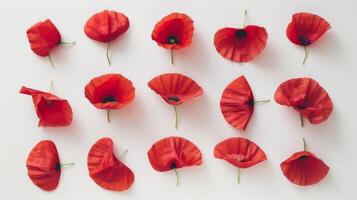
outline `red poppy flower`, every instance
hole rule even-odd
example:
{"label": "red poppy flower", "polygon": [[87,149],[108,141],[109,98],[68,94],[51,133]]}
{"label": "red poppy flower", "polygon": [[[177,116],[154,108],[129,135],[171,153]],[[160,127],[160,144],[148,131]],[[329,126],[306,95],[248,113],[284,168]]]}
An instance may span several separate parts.
{"label": "red poppy flower", "polygon": [[[148,85],[151,89],[162,97],[166,102],[175,107],[175,113],[176,111],[176,106],[185,102],[195,97],[202,95],[203,91],[201,87],[192,79],[184,75],[176,73],[168,73],[157,76],[150,81],[149,81]],[[176,114],[176,129],[177,127],[177,112]]]}
{"label": "red poppy flower", "polygon": [[28,175],[34,184],[43,190],[47,191],[51,191],[56,189],[58,185],[60,177],[61,171],[61,167],[57,150],[56,145],[52,141],[48,140],[43,140],[36,145],[31,151],[27,159],[26,165],[28,170]]}
{"label": "red poppy flower", "polygon": [[[278,87],[275,93],[275,101],[279,104],[287,106],[292,107],[300,113],[301,117],[307,118],[312,124],[319,124],[328,119],[333,109],[333,105],[331,100],[327,92],[314,80],[310,78],[294,78],[296,79],[291,79],[284,82]],[[303,126],[303,120],[302,123]]]}
{"label": "red poppy flower", "polygon": [[290,158],[281,163],[280,167],[285,177],[290,181],[295,184],[303,186],[312,185],[317,183],[323,179],[327,175],[329,168],[323,161],[318,158],[313,154],[307,151],[302,151],[293,154]]}
{"label": "red poppy flower", "polygon": [[[152,39],[157,42],[158,45],[166,49],[180,49],[191,45],[194,29],[193,21],[190,17],[185,14],[179,13],[171,13],[163,18],[156,24],[154,29],[152,33]],[[173,59],[173,57],[170,58]],[[172,61],[173,64],[173,60]]]}
{"label": "red poppy flower", "polygon": [[111,64],[109,58],[108,51],[110,46],[110,42],[114,40],[127,31],[130,25],[129,20],[124,14],[119,12],[105,10],[95,14],[88,19],[85,25],[84,30],[85,34],[90,38],[94,40],[99,42],[108,43],[107,56],[108,61],[109,65]]}
{"label": "red poppy flower", "polygon": [[202,153],[195,144],[184,138],[178,137],[168,137],[158,141],[150,148],[148,152],[148,156],[151,166],[157,171],[162,172],[171,170],[175,170],[177,177],[177,173],[176,169],[198,165],[202,165]]}
{"label": "red poppy flower", "polygon": [[65,99],[60,98],[50,93],[44,92],[38,90],[32,89],[26,87],[22,87],[19,93],[30,95],[32,96],[33,102],[39,121],[38,126],[43,127],[58,127],[69,126],[72,121],[73,115],[71,107],[68,101]]}
{"label": "red poppy flower", "polygon": [[99,76],[92,79],[85,87],[85,96],[96,108],[101,109],[108,109],[106,110],[115,109],[119,109],[132,102],[135,96],[135,89],[133,86],[132,82],[123,76],[119,74],[104,74],[106,75]]}
{"label": "red poppy flower", "polygon": [[133,172],[116,157],[113,152],[113,141],[109,138],[102,138],[95,143],[91,148],[88,154],[87,163],[90,177],[94,180],[96,184],[105,189],[116,191],[122,191],[126,190],[131,186],[134,181],[134,176]]}

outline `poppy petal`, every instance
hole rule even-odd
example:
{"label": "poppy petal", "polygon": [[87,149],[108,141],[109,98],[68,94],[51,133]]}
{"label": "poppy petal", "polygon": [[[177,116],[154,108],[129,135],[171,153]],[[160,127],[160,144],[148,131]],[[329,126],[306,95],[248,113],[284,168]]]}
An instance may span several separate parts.
{"label": "poppy petal", "polygon": [[319,124],[328,119],[333,109],[333,104],[327,92],[314,80],[310,78],[294,78],[286,81],[279,85],[275,93],[275,101],[279,104],[287,106],[292,107],[297,111],[304,117],[308,119],[312,124]]}
{"label": "poppy petal", "polygon": [[214,154],[215,158],[221,159],[225,160],[235,166],[241,168],[248,168],[257,164],[263,161],[267,160],[266,154],[264,152],[260,147],[250,140],[238,137],[229,138],[224,140],[216,145],[214,150]]}
{"label": "poppy petal", "polygon": [[28,156],[26,164],[28,172],[28,175],[34,184],[43,190],[47,191],[51,191],[56,189],[59,183],[61,171],[59,158],[56,146],[52,141],[48,140],[43,140],[36,145],[31,151]]}
{"label": "poppy petal", "polygon": [[250,120],[254,110],[254,97],[251,89],[247,81],[244,76],[240,76],[229,84],[223,91],[220,103],[221,111],[226,121],[233,127],[244,131],[246,128]]}
{"label": "poppy petal", "polygon": [[202,165],[202,153],[195,144],[184,138],[180,137],[168,137],[158,141],[152,145],[148,152],[148,156],[151,166],[156,170],[161,172],[179,168],[187,167],[197,165]]}
{"label": "poppy petal", "polygon": [[331,28],[330,24],[324,19],[321,17],[317,15],[309,13],[299,12],[301,13],[296,13],[292,16],[292,20],[289,24],[286,31],[287,36],[290,41],[297,45],[303,46],[307,46],[313,43],[319,39],[323,34]]}
{"label": "poppy petal", "polygon": [[91,148],[88,154],[87,163],[90,177],[94,180],[96,184],[105,189],[115,191],[122,191],[126,190],[131,186],[134,181],[134,173],[115,156],[113,152],[113,141],[109,138],[102,138],[95,143]]}
{"label": "poppy petal", "polygon": [[38,126],[43,127],[59,127],[68,126],[72,123],[73,115],[71,107],[67,100],[58,97],[52,94],[29,88],[25,87],[21,87],[20,93],[30,95],[32,96],[33,102],[39,121]]}
{"label": "poppy petal", "polygon": [[235,62],[249,62],[254,58],[261,53],[266,46],[268,35],[264,27],[249,25],[242,29],[225,27],[219,30],[215,33],[214,40],[214,44],[216,49],[219,54],[225,58]]}
{"label": "poppy petal", "polygon": [[101,109],[119,109],[132,102],[135,97],[135,89],[131,81],[123,76],[119,74],[104,74],[106,75],[99,76],[92,79],[85,87],[85,96],[96,108]]}
{"label": "poppy petal", "polygon": [[186,47],[191,45],[194,29],[193,21],[188,15],[180,13],[171,13],[162,19],[156,24],[154,29],[152,33],[152,39],[157,42],[158,45],[166,49],[178,49]]}
{"label": "poppy petal", "polygon": [[157,76],[151,80],[148,84],[149,87],[159,95],[168,103],[172,105],[178,105],[203,94],[203,90],[195,81],[188,77],[184,75],[176,73],[168,73]]}
{"label": "poppy petal", "polygon": [[283,173],[286,178],[293,183],[299,185],[303,186],[312,185],[317,183],[321,181],[328,174],[329,168],[324,162],[311,153],[306,151],[302,151],[293,154],[293,155],[283,162],[282,162],[280,166]]}

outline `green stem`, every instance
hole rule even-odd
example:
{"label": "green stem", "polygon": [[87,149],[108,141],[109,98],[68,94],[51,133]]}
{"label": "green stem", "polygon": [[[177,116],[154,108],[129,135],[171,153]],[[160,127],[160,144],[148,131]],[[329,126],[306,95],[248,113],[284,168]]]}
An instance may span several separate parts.
{"label": "green stem", "polygon": [[304,120],[302,114],[300,114],[300,117],[301,127],[304,127]]}
{"label": "green stem", "polygon": [[111,63],[109,55],[110,44],[112,43],[109,42],[107,47],[106,54],[107,60],[110,67],[111,65]]}
{"label": "green stem", "polygon": [[272,100],[261,100],[257,101],[254,101],[254,104],[263,103],[268,103]]}
{"label": "green stem", "polygon": [[74,45],[77,43],[75,41],[71,42],[65,42],[61,41],[60,44],[65,45]]}
{"label": "green stem", "polygon": [[174,105],[175,117],[175,128],[178,129],[178,114],[176,105]]}
{"label": "green stem", "polygon": [[55,68],[55,65],[54,65],[51,57],[50,54],[48,56],[50,63],[53,68]]}
{"label": "green stem", "polygon": [[67,166],[73,166],[76,164],[73,162],[63,162],[65,163],[60,163],[61,168],[62,167]]}
{"label": "green stem", "polygon": [[304,138],[302,138],[304,147],[304,151],[308,150],[307,149],[307,145],[306,142]]}
{"label": "green stem", "polygon": [[237,183],[240,184],[240,168],[237,168]]}
{"label": "green stem", "polygon": [[50,86],[49,93],[52,94],[54,89],[54,84],[52,80],[51,79]]}
{"label": "green stem", "polygon": [[174,58],[173,53],[173,49],[170,49],[171,58],[171,62],[173,66],[174,64]]}
{"label": "green stem", "polygon": [[128,151],[128,149],[126,149],[119,155],[119,159],[121,159],[125,156]]}
{"label": "green stem", "polygon": [[179,175],[177,169],[176,168],[174,169],[176,176],[176,186],[179,186]]}
{"label": "green stem", "polygon": [[110,122],[110,109],[108,109],[107,112],[107,120],[109,124]]}
{"label": "green stem", "polygon": [[304,46],[304,51],[305,55],[304,53],[303,65],[305,65],[306,61],[306,60],[308,56],[307,46]]}
{"label": "green stem", "polygon": [[244,18],[243,29],[246,25],[247,17],[247,10],[245,10],[244,13]]}

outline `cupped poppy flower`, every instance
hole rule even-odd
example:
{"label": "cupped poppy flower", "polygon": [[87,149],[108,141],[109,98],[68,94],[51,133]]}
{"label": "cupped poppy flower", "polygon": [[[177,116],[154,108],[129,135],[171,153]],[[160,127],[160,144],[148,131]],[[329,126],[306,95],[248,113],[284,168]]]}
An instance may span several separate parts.
{"label": "cupped poppy flower", "polygon": [[131,81],[123,76],[119,74],[106,74],[93,78],[85,87],[85,95],[88,100],[98,109],[107,109],[108,111],[107,115],[108,119],[110,123],[109,112],[112,109],[119,109],[132,102],[135,96],[135,89]]}
{"label": "cupped poppy flower", "polygon": [[194,30],[194,26],[193,21],[188,15],[181,13],[171,13],[163,18],[156,24],[152,33],[152,40],[156,41],[159,46],[171,50],[171,61],[174,65],[173,54],[173,49],[179,49],[184,48],[191,45]]}
{"label": "cupped poppy flower", "polygon": [[333,109],[333,104],[327,92],[316,81],[311,78],[294,78],[286,81],[280,84],[275,93],[275,101],[279,104],[287,106],[292,107],[300,113],[301,122],[301,126],[303,126],[303,118],[307,118],[312,124],[319,124],[327,120],[331,113]]}
{"label": "cupped poppy flower", "polygon": [[178,125],[178,116],[176,106],[181,104],[195,97],[199,96],[203,94],[203,90],[195,81],[188,77],[184,75],[176,73],[168,73],[157,76],[148,82],[148,86],[156,93],[161,96],[163,100],[169,104],[174,106],[176,117],[176,122],[175,124],[176,130]]}
{"label": "cupped poppy flower", "polygon": [[134,173],[115,156],[113,152],[113,141],[109,138],[102,138],[95,143],[91,148],[88,154],[87,163],[90,177],[93,179],[96,184],[105,189],[115,191],[122,191],[127,190],[131,186],[134,181]]}
{"label": "cupped poppy flower", "polygon": [[292,20],[289,24],[286,31],[287,36],[290,41],[295,44],[304,47],[305,52],[305,56],[303,62],[304,65],[306,60],[307,54],[307,46],[312,44],[320,38],[326,32],[331,28],[330,24],[323,18],[317,15],[309,13],[300,12],[296,13],[292,16]]}
{"label": "cupped poppy flower", "polygon": [[27,31],[27,35],[32,51],[36,54],[42,57],[48,57],[50,61],[52,66],[54,67],[50,54],[50,51],[57,46],[61,44],[75,44],[75,42],[62,42],[61,39],[61,35],[57,28],[56,27],[52,22],[51,20],[47,19],[47,20],[39,22],[30,27]]}
{"label": "cupped poppy flower", "polygon": [[224,140],[216,145],[214,149],[214,157],[216,158],[225,160],[238,168],[238,174],[237,178],[238,184],[240,181],[240,168],[248,168],[253,166],[263,161],[267,160],[266,154],[264,152],[260,147],[253,142],[247,139],[238,137],[229,138]]}
{"label": "cupped poppy flower", "polygon": [[187,167],[193,166],[197,166],[202,164],[202,154],[198,147],[190,141],[184,138],[180,137],[168,137],[158,141],[152,145],[148,152],[148,157],[151,165],[156,171],[163,172],[171,170],[175,170],[177,180],[176,184],[177,186],[179,182],[177,169]]}
{"label": "cupped poppy flower", "polygon": [[129,28],[130,24],[128,17],[121,13],[122,12],[104,10],[104,11],[95,14],[90,17],[87,21],[84,27],[84,32],[89,38],[99,42],[108,43],[106,54],[109,66],[111,63],[109,56],[110,43],[116,39],[121,35],[126,32]]}
{"label": "cupped poppy flower", "polygon": [[244,76],[241,76],[231,82],[224,90],[221,97],[220,103],[221,111],[226,121],[233,127],[240,130],[244,131],[246,128],[250,120],[254,110],[254,105],[258,103],[263,103],[270,102],[270,100],[266,100],[256,101],[254,99],[253,93],[251,89],[249,84]]}
{"label": "cupped poppy flower", "polygon": [[293,183],[302,186],[306,186],[315,184],[321,181],[327,175],[329,171],[329,167],[320,159],[312,153],[306,150],[306,144],[304,139],[304,151],[296,152],[286,160],[282,162],[280,166],[283,173],[286,178]]}
{"label": "cupped poppy flower", "polygon": [[[227,27],[220,29],[215,33],[214,40],[214,44],[217,51],[221,56],[232,61],[237,62],[248,62],[255,58],[258,55],[265,49],[268,36],[265,28],[260,26],[252,25],[245,26],[245,22],[242,28],[237,28]],[[245,19],[246,17],[246,12],[245,13]]]}
{"label": "cupped poppy flower", "polygon": [[45,92],[25,87],[21,87],[20,93],[32,96],[33,103],[39,120],[38,127],[61,127],[68,126],[71,124],[73,117],[72,109],[68,101],[65,99],[60,98],[50,93]]}

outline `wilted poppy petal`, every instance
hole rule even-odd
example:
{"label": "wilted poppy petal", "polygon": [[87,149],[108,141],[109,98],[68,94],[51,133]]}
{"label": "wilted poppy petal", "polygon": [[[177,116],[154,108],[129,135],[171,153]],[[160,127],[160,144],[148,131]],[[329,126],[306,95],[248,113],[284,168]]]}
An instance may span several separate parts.
{"label": "wilted poppy petal", "polygon": [[43,190],[47,191],[51,191],[56,189],[58,185],[60,177],[61,172],[61,168],[58,154],[56,146],[52,141],[48,140],[44,140],[40,142],[33,148],[28,156],[26,164],[28,172],[28,175],[34,184]]}
{"label": "wilted poppy petal", "polygon": [[218,53],[225,58],[226,58],[235,62],[246,62],[250,61],[254,58],[261,53],[266,46],[268,35],[264,27],[261,27],[252,25],[248,25],[242,29],[236,28],[231,28],[227,27],[219,30],[215,33],[214,42],[215,47]]}
{"label": "wilted poppy petal", "polygon": [[290,158],[281,163],[280,167],[285,177],[290,181],[295,184],[303,186],[312,185],[317,183],[323,179],[327,174],[330,168],[321,160],[311,153],[306,151],[302,151],[293,154]]}
{"label": "wilted poppy petal", "polygon": [[163,171],[167,171],[179,168],[187,167],[197,165],[202,165],[202,156],[201,152],[195,144],[184,138],[178,137],[167,137],[156,142],[152,146],[148,152],[148,157],[152,167],[156,170],[161,172]]}
{"label": "wilted poppy petal", "polygon": [[85,96],[96,108],[101,109],[119,109],[128,104],[132,102],[135,96],[135,89],[133,86],[132,82],[123,76],[119,74],[104,74],[106,75],[99,76],[92,79],[85,87]]}
{"label": "wilted poppy petal", "polygon": [[275,93],[275,101],[280,104],[286,106],[293,107],[297,111],[304,117],[308,119],[312,124],[319,124],[328,119],[333,109],[333,104],[327,92],[314,80],[310,78],[294,78],[286,81],[279,85]]}
{"label": "wilted poppy petal", "polygon": [[73,115],[71,107],[67,100],[58,97],[52,94],[32,89],[26,87],[22,87],[19,93],[30,95],[32,96],[33,102],[39,121],[38,126],[43,127],[54,127],[69,126],[72,121]]}
{"label": "wilted poppy petal", "polygon": [[292,16],[292,20],[289,24],[286,31],[288,39],[295,44],[302,46],[307,46],[313,43],[319,39],[323,34],[331,28],[330,24],[324,19],[321,17],[317,15],[309,13],[305,13],[301,12],[300,13],[296,13]]}
{"label": "wilted poppy petal", "polygon": [[53,23],[48,19],[42,22],[39,22],[32,26],[27,30],[27,35],[32,51],[38,55],[44,57],[49,55],[51,49],[52,49],[60,44],[61,40],[61,36],[59,32]]}
{"label": "wilted poppy petal", "polygon": [[226,121],[233,127],[241,130],[245,130],[252,115],[254,110],[254,97],[251,89],[247,81],[244,76],[240,76],[229,84],[223,91],[220,103],[221,111]]}
{"label": "wilted poppy petal", "polygon": [[162,19],[156,24],[154,29],[152,33],[152,39],[157,42],[158,45],[164,48],[169,49],[178,49],[186,47],[191,45],[193,36],[194,28],[193,22],[191,18],[185,14],[179,13],[173,13],[168,15]]}
{"label": "wilted poppy petal", "polygon": [[149,87],[159,95],[168,103],[172,105],[178,105],[191,99],[192,98],[202,95],[203,91],[202,89],[195,81],[188,77],[181,74],[175,73],[166,73],[168,74],[163,74],[156,77],[151,80],[148,84]]}
{"label": "wilted poppy petal", "polygon": [[253,142],[247,139],[242,138],[238,137],[230,138],[224,140],[216,145],[214,151],[214,156],[219,159],[223,159],[235,166],[241,168],[248,168],[257,164],[263,161],[268,160],[263,150]]}
{"label": "wilted poppy petal", "polygon": [[102,138],[95,143],[91,148],[88,154],[87,163],[90,177],[94,180],[96,184],[105,189],[116,191],[120,191],[127,190],[131,186],[134,181],[134,175],[132,171],[118,159],[116,157],[113,152],[113,141],[109,138]]}

